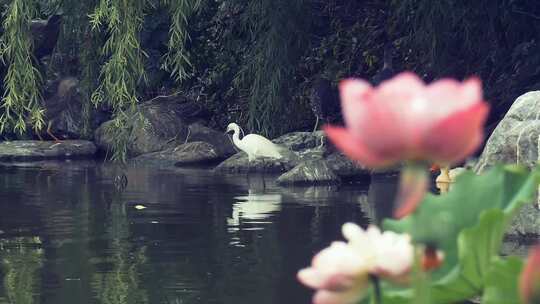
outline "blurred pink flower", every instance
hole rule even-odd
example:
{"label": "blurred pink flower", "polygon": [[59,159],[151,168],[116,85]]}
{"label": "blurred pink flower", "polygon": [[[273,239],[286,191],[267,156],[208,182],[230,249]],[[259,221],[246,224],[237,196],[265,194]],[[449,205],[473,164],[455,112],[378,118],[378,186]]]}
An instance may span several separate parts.
{"label": "blurred pink flower", "polygon": [[423,162],[436,163],[440,165],[448,165],[461,161],[474,152],[483,140],[483,126],[488,113],[488,104],[483,101],[480,79],[472,78],[461,83],[451,79],[441,79],[427,86],[416,74],[404,72],[382,83],[377,87],[372,87],[368,82],[357,79],[349,79],[341,82],[340,87],[342,110],[346,127],[325,126],[324,130],[337,147],[350,158],[366,166],[374,168],[382,168],[404,161],[416,164],[406,166],[401,174],[399,189],[395,205],[394,216],[398,218],[404,217],[416,210],[428,187],[427,169],[417,165]]}
{"label": "blurred pink flower", "polygon": [[366,81],[355,79],[349,79],[341,82],[340,87],[341,102],[346,128],[331,126],[326,126],[325,130],[329,137],[346,155],[364,165],[375,168],[386,167],[405,160],[424,160],[440,164],[449,164],[459,162],[474,152],[483,139],[483,125],[488,113],[488,105],[483,100],[480,79],[472,78],[461,83],[451,79],[443,79],[427,85],[413,73],[404,72],[374,88]]}
{"label": "blurred pink flower", "polygon": [[393,232],[381,232],[376,226],[370,226],[366,231],[353,223],[345,223],[342,229],[343,235],[348,242],[335,242],[329,247],[324,249],[313,258],[311,267],[303,269],[298,272],[298,279],[307,286],[318,290],[313,299],[314,304],[342,304],[355,303],[365,296],[368,285],[368,278],[369,274],[400,282],[409,273],[413,260],[413,248],[409,235],[400,235]]}
{"label": "blurred pink flower", "polygon": [[526,264],[521,274],[520,281],[520,292],[523,303],[528,304],[535,304],[540,303],[540,245],[537,245],[531,250]]}

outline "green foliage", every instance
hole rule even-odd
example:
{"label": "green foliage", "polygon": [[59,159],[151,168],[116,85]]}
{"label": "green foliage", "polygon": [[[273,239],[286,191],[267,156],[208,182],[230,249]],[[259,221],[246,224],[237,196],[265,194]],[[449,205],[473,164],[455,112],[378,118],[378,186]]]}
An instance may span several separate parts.
{"label": "green foliage", "polygon": [[299,47],[302,41],[302,34],[303,25],[299,23],[302,19],[297,17],[305,12],[303,0],[286,1],[282,0],[258,0],[249,2],[244,17],[245,26],[252,35],[253,46],[248,50],[247,59],[237,75],[237,82],[242,88],[246,89],[249,102],[248,113],[249,111],[248,129],[255,130],[268,136],[275,136],[286,130],[286,122],[282,120],[287,102],[290,97],[290,91],[289,83],[292,79],[295,64],[298,59]]}
{"label": "green foliage", "polygon": [[[100,75],[100,84],[92,96],[93,103],[97,106],[106,100],[108,105],[112,108],[115,115],[113,127],[107,131],[112,132],[115,139],[112,160],[125,161],[127,156],[127,146],[130,141],[131,127],[136,123],[138,115],[134,116],[126,113],[127,111],[131,113],[135,112],[138,99],[137,87],[146,77],[143,60],[145,53],[141,48],[138,36],[142,26],[144,2],[139,0],[123,1],[100,0],[99,4],[90,17],[93,28],[97,29],[103,26],[107,29],[108,36],[101,53],[108,58],[102,68]],[[127,119],[127,117],[136,118],[133,120]]]}
{"label": "green foliage", "polygon": [[92,121],[93,108],[91,100],[92,93],[98,88],[99,68],[101,65],[99,50],[102,44],[101,38],[99,34],[91,29],[89,16],[95,9],[98,0],[88,0],[84,1],[76,0],[62,0],[53,11],[63,10],[63,17],[62,28],[56,49],[56,51],[51,58],[52,62],[48,74],[68,75],[79,75],[80,81],[82,110],[82,127],[81,134],[87,138],[93,138]]}
{"label": "green foliage", "polygon": [[[474,74],[480,75],[487,87],[486,96],[493,104],[510,103],[516,95],[540,87],[540,72],[535,68],[540,62],[540,20],[537,16],[540,6],[533,1],[483,0],[472,2],[414,0],[318,1],[295,0],[217,1],[189,0],[80,0],[1,0],[5,8],[4,31],[0,51],[7,68],[3,73],[5,90],[0,111],[0,132],[4,134],[13,132],[24,133],[28,124],[39,130],[44,124],[43,111],[39,108],[40,91],[49,92],[43,85],[64,76],[75,76],[80,79],[86,138],[92,135],[90,101],[101,105],[99,109],[117,113],[159,93],[181,92],[189,98],[203,103],[215,112],[214,127],[223,128],[229,121],[236,121],[247,128],[273,137],[287,131],[311,128],[314,118],[308,106],[314,79],[322,76],[336,83],[341,79],[352,76],[370,79],[382,65],[383,45],[390,41],[395,48],[394,70],[413,70],[429,79],[450,75],[458,78]],[[32,18],[46,18],[53,14],[63,14],[61,36],[52,60],[41,62],[47,81],[42,81],[32,59],[32,41],[28,24]],[[496,119],[506,108],[495,108],[492,116]],[[147,72],[152,80],[149,85],[145,81]],[[142,39],[145,33],[152,35],[152,39]],[[101,31],[90,31],[90,24]],[[145,60],[145,51],[152,60]]]}
{"label": "green foliage", "polygon": [[186,43],[189,38],[188,27],[188,18],[194,11],[198,9],[201,4],[202,0],[162,0],[169,8],[171,15],[170,37],[168,44],[168,52],[164,58],[163,67],[173,75],[178,82],[179,82],[189,77],[188,67],[191,67],[191,63],[188,57],[188,53],[186,49]]}
{"label": "green foliage", "polygon": [[98,86],[100,59],[98,51],[101,40],[99,36],[93,31],[91,31],[89,26],[84,29],[84,34],[87,38],[83,40],[79,54],[80,60],[82,62],[80,75],[81,81],[81,90],[83,109],[82,107],[83,127],[82,134],[91,139],[93,135],[92,124],[92,94],[97,90]]}
{"label": "green foliage", "polygon": [[146,261],[145,248],[130,250],[124,242],[115,239],[112,245],[114,249],[114,254],[112,258],[113,269],[109,272],[96,275],[94,284],[96,289],[98,290],[97,297],[102,304],[144,304],[149,303],[148,295],[142,286],[138,271]]}
{"label": "green foliage", "polygon": [[183,81],[182,89],[189,98],[202,103],[216,114],[213,120],[217,127],[221,129],[233,120],[243,126],[247,126],[247,110],[248,106],[245,96],[245,90],[241,92],[238,85],[233,82],[245,58],[250,45],[247,41],[248,34],[245,29],[242,16],[244,12],[245,2],[237,1],[218,2],[214,1],[205,1],[190,23],[191,32],[190,49],[190,59],[193,65],[193,77]]}
{"label": "green foliage", "polygon": [[[459,178],[454,188],[448,194],[439,196],[428,195],[415,213],[400,221],[392,220],[385,221],[385,226],[393,231],[410,233],[416,242],[433,245],[445,252],[445,264],[433,274],[434,283],[431,288],[431,302],[436,303],[454,303],[482,294],[486,284],[492,280],[491,275],[498,265],[493,263],[499,259],[498,255],[506,228],[513,216],[521,206],[534,200],[540,176],[540,167],[530,173],[524,168],[513,166],[498,166],[481,176],[477,176],[472,173],[466,173]],[[412,295],[410,290],[400,290],[387,293],[385,303],[408,303]]]}
{"label": "green foliage", "polygon": [[112,155],[111,159],[125,164],[129,155],[129,144],[133,142],[135,138],[134,132],[134,128],[144,123],[144,119],[135,106],[132,107],[117,113],[109,125],[106,126],[105,132],[107,133],[109,138],[114,138]]}
{"label": "green foliage", "polygon": [[540,19],[537,15],[540,10],[540,5],[537,1],[485,0],[464,2],[447,0],[436,1],[424,0],[409,0],[399,1],[393,0],[390,7],[395,17],[395,28],[403,46],[403,51],[408,50],[400,56],[406,63],[406,68],[415,70],[431,79],[446,76],[451,76],[459,78],[475,75],[480,76],[487,88],[486,93],[488,100],[494,105],[495,117],[503,114],[516,97],[526,91],[539,89],[540,73],[535,69],[530,69],[525,66],[537,66],[540,61],[540,56],[537,56],[540,45],[536,42],[540,36]]}
{"label": "green foliage", "polygon": [[9,65],[4,81],[4,95],[1,102],[2,112],[0,116],[0,133],[13,131],[17,133],[22,134],[26,132],[27,123],[31,124],[35,130],[41,130],[44,125],[44,112],[40,106],[41,95],[40,91],[42,80],[39,71],[33,66],[33,41],[30,32],[30,22],[37,14],[37,6],[33,0],[14,0],[8,5],[3,24],[4,32],[0,40],[0,55],[4,64]]}
{"label": "green foliage", "polygon": [[518,278],[521,272],[523,265],[523,263],[521,259],[514,257],[510,257],[506,259],[497,258],[492,261],[491,266],[485,277],[484,293],[482,297],[482,304],[517,304],[521,303],[518,292]]}
{"label": "green foliage", "polygon": [[35,292],[40,285],[39,276],[39,272],[43,262],[43,252],[40,248],[41,242],[38,237],[18,237],[11,240],[0,240],[0,250],[1,264],[4,275],[4,287],[9,303],[28,304],[38,303]]}
{"label": "green foliage", "polygon": [[524,22],[511,17],[511,13],[515,4],[513,0],[483,0],[471,2],[466,5],[450,0],[428,1],[403,0],[405,1],[393,1],[396,17],[399,24],[407,25],[406,39],[410,46],[419,51],[415,55],[425,66],[430,73],[435,72],[440,75],[452,74],[459,77],[474,73],[480,73],[479,68],[488,64],[493,64],[493,57],[486,56],[487,50],[480,46],[489,46],[490,51],[495,51],[492,55],[498,57],[498,53],[508,51],[508,39],[522,38],[503,37],[509,27]]}
{"label": "green foliage", "polygon": [[[482,212],[488,209],[500,208],[509,214],[522,205],[533,200],[538,180],[537,171],[529,175],[525,168],[517,167],[505,167],[499,166],[480,176],[476,176],[471,172],[467,172],[460,176],[452,191],[446,195],[436,196],[429,193],[422,202],[420,207],[415,213],[400,221],[391,220],[385,221],[385,226],[391,230],[404,231],[410,232],[417,242],[434,244],[446,252],[446,258],[450,265],[454,264],[458,256],[456,239],[463,229],[473,227],[478,222],[479,216]],[[447,272],[449,268],[444,268],[442,272]]]}
{"label": "green foliage", "polygon": [[145,54],[139,43],[138,34],[141,29],[143,20],[143,2],[135,0],[124,1],[101,0],[92,15],[90,16],[92,27],[96,30],[102,26],[106,28],[108,36],[101,53],[108,58],[102,68],[100,76],[100,84],[96,92],[92,97],[92,101],[97,105],[105,101],[112,107],[115,112],[119,112],[130,106],[136,105],[138,100],[137,95],[137,85],[146,78],[143,62]]}

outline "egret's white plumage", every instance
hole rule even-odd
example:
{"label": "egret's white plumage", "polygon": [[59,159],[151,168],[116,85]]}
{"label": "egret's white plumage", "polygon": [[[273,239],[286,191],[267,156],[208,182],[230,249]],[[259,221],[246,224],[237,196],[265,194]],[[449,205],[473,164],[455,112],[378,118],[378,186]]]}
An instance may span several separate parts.
{"label": "egret's white plumage", "polygon": [[456,179],[457,175],[458,176],[467,170],[467,169],[462,167],[458,167],[451,169],[447,166],[445,167],[441,167],[440,169],[440,173],[436,178],[436,183],[454,183]]}
{"label": "egret's white plumage", "polygon": [[440,191],[442,193],[447,193],[451,188],[451,186],[455,181],[458,176],[467,170],[466,168],[460,167],[455,168],[451,169],[447,166],[445,167],[441,167],[439,176],[437,176],[436,181],[436,186]]}
{"label": "egret's white plumage", "polygon": [[241,150],[247,153],[249,161],[251,161],[257,157],[262,157],[279,158],[283,157],[279,151],[281,149],[275,144],[268,139],[260,135],[256,134],[247,134],[241,140],[239,136],[240,131],[240,127],[235,123],[230,123],[227,128],[226,132],[233,131],[233,143]]}

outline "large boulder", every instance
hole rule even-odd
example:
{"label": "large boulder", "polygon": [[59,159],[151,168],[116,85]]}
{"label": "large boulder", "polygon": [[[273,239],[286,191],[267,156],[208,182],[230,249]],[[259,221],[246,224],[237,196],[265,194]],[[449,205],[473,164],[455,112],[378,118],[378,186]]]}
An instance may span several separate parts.
{"label": "large boulder", "polygon": [[535,166],[538,160],[538,153],[540,130],[540,91],[531,91],[517,98],[503,119],[496,128],[488,140],[479,160],[474,169],[478,174],[484,171],[488,168],[498,163],[519,163],[531,167]]}
{"label": "large boulder", "polygon": [[323,159],[318,160],[314,160],[302,162],[287,172],[278,177],[276,182],[281,185],[323,184],[336,184],[340,183],[340,179]]}
{"label": "large boulder", "polygon": [[[58,78],[48,80],[45,88],[43,104],[45,122],[48,126],[50,122],[52,134],[59,139],[77,139],[89,137],[91,130],[95,130],[98,126],[109,118],[109,114],[101,109],[93,112],[91,117],[84,117],[84,112],[82,98],[80,91],[80,83],[78,79],[73,77],[56,77]],[[39,134],[44,138],[50,138],[43,129]]]}
{"label": "large boulder", "polygon": [[340,177],[344,179],[353,179],[361,177],[369,178],[371,171],[367,168],[360,165],[351,160],[341,153],[339,152],[334,152],[334,153],[327,155],[325,159],[329,167]]}
{"label": "large boulder", "polygon": [[94,157],[96,150],[95,146],[91,141],[75,140],[69,140],[58,142],[48,141],[22,140],[20,141],[8,141],[0,142],[0,161],[24,161],[50,159],[61,159]]}
{"label": "large boulder", "polygon": [[52,54],[58,40],[59,35],[62,27],[62,15],[52,15],[49,19],[45,20],[41,19],[32,20],[29,25],[30,25],[30,31],[33,39],[34,53],[37,60],[39,60],[44,57]]}
{"label": "large boulder", "polygon": [[532,204],[528,204],[523,206],[517,216],[513,219],[508,232],[509,236],[520,238],[526,237],[535,238],[540,238],[540,211],[537,206],[535,206]]}
{"label": "large boulder", "polygon": [[266,157],[258,157],[251,161],[248,160],[247,154],[243,152],[239,152],[219,164],[215,169],[216,172],[227,173],[247,173],[251,172],[264,173],[282,173],[288,171],[298,164],[298,160],[285,157],[278,159]]}
{"label": "large boulder", "polygon": [[220,160],[221,159],[214,146],[205,142],[192,142],[184,144],[158,152],[147,153],[134,158],[133,162],[140,163],[164,166],[170,166],[175,165],[179,166],[186,165],[191,165],[210,164]]}
{"label": "large boulder", "polygon": [[220,164],[215,168],[215,172],[238,173],[256,172],[261,173],[284,173],[299,164],[301,160],[307,160],[320,159],[322,153],[316,152],[316,148],[308,149],[316,145],[316,136],[308,132],[296,132],[287,134],[271,141],[278,145],[282,157],[278,159],[266,157],[259,157],[249,162],[247,154],[242,151],[237,153]]}
{"label": "large boulder", "polygon": [[[128,156],[133,157],[148,153],[165,150],[169,148],[173,148],[182,142],[178,139],[187,135],[187,126],[183,124],[180,120],[168,116],[162,120],[169,122],[169,128],[160,129],[157,125],[152,124],[148,118],[143,117],[141,121],[137,121],[133,122],[132,131],[133,140],[128,144]],[[112,120],[104,123],[95,131],[94,140],[99,149],[103,151],[111,151],[114,145],[115,137],[114,129],[117,128]],[[162,125],[168,124],[163,122]]]}
{"label": "large boulder", "polygon": [[[143,119],[134,119],[133,123],[130,127],[132,128],[133,140],[128,147],[128,154],[132,157],[147,153],[165,150],[187,142],[191,137],[191,141],[200,141],[201,128],[194,128],[196,132],[193,136],[190,133],[189,125],[193,123],[207,122],[211,113],[198,103],[189,101],[177,95],[171,96],[159,96],[143,103],[137,107]],[[95,132],[95,140],[98,147],[102,150],[108,151],[112,149],[114,138],[114,132],[110,132],[111,128],[114,128],[112,120],[101,125]],[[219,145],[214,146],[220,150],[227,150]]]}
{"label": "large boulder", "polygon": [[325,146],[327,143],[327,139],[322,131],[317,131],[315,132],[293,132],[285,134],[272,141],[275,143],[284,146],[293,151],[301,151],[321,146]]}
{"label": "large boulder", "polygon": [[219,156],[225,158],[231,156],[237,152],[231,140],[227,134],[212,129],[205,126],[200,123],[194,123],[189,125],[189,129],[188,142],[196,142],[200,141],[205,142],[210,144],[214,147],[216,151]]}
{"label": "large boulder", "polygon": [[279,181],[282,185],[301,184],[334,183],[338,182],[342,179],[355,179],[361,177],[369,177],[370,171],[350,160],[339,152],[336,152],[321,130],[316,132],[294,132],[283,135],[273,140],[273,142],[281,147],[281,153],[283,157],[277,160],[268,158],[257,158],[250,163],[245,153],[241,152],[228,159],[216,167],[216,171],[234,173],[250,172],[271,173],[282,173],[294,169],[281,177]]}

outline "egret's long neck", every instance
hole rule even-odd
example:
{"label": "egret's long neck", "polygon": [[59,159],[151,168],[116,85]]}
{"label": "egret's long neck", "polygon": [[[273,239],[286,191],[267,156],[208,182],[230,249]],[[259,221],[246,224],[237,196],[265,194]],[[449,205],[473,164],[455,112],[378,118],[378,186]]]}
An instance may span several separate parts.
{"label": "egret's long neck", "polygon": [[234,131],[232,138],[233,136],[233,142],[238,148],[241,144],[241,142],[239,136],[239,132],[240,134],[239,128],[235,128]]}

